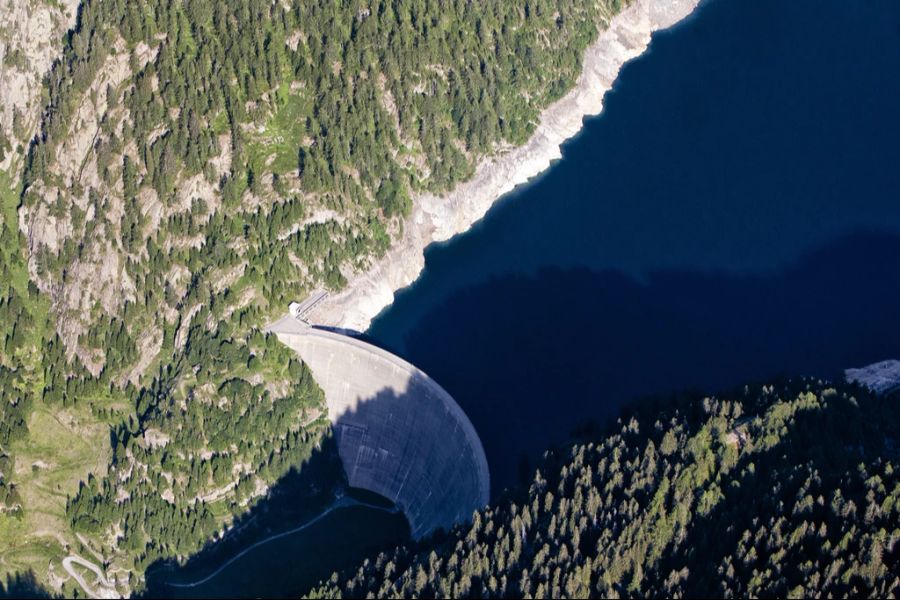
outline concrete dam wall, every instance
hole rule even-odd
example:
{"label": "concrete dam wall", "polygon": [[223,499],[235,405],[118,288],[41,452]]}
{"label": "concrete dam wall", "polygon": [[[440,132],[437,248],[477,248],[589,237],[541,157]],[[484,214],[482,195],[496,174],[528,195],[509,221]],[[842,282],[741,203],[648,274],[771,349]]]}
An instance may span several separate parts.
{"label": "concrete dam wall", "polygon": [[448,529],[455,523],[468,520],[474,511],[486,505],[489,499],[489,471],[481,442],[467,417],[449,394],[423,372],[395,355],[357,339],[327,330],[313,328],[288,315],[267,328],[303,359],[324,391],[340,457],[350,485],[378,493],[394,502],[406,516],[414,539],[420,538],[440,527]]}

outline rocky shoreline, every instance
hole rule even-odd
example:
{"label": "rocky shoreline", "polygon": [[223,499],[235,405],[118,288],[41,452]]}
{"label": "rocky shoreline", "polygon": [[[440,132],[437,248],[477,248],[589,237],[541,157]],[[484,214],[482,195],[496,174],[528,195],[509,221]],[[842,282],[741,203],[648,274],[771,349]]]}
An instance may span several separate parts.
{"label": "rocky shoreline", "polygon": [[446,240],[467,230],[484,216],[496,200],[514,188],[541,173],[561,156],[560,145],[581,130],[584,117],[601,113],[604,94],[611,88],[623,64],[647,50],[653,32],[670,27],[691,13],[701,0],[635,0],[630,6],[615,16],[585,53],[583,70],[572,90],[542,112],[539,124],[531,138],[523,145],[484,160],[479,164],[473,177],[446,194],[439,196],[428,194],[414,198],[412,213],[405,224],[404,236],[369,269],[352,277],[344,290],[321,303],[310,316],[316,323],[361,332],[367,329],[372,319],[393,301],[395,291],[414,283],[424,267],[424,249],[433,242]]}

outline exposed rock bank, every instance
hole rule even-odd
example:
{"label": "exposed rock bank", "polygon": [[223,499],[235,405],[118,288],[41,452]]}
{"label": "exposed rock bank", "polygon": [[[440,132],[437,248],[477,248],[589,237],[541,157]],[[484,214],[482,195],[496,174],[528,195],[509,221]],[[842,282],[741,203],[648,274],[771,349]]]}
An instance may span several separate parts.
{"label": "exposed rock bank", "polygon": [[[59,2],[28,2],[8,0],[0,3],[0,90],[0,129],[12,143],[14,148],[21,143],[24,151],[27,140],[33,135],[39,121],[42,79],[62,49],[62,36],[75,22],[79,0],[63,0]],[[0,169],[7,170],[17,154],[10,151],[0,162]]]}
{"label": "exposed rock bank", "polygon": [[543,111],[538,128],[526,144],[485,160],[477,168],[474,177],[443,196],[427,194],[416,198],[402,238],[367,271],[354,276],[341,293],[329,298],[313,311],[311,317],[319,323],[359,331],[365,331],[374,317],[393,301],[395,291],[411,284],[424,268],[424,249],[432,242],[445,240],[468,229],[483,216],[499,197],[548,168],[553,161],[561,157],[560,145],[581,130],[584,117],[598,114],[602,110],[603,96],[612,86],[622,65],[646,51],[654,31],[670,27],[692,12],[701,0],[636,0],[633,4],[613,18],[594,44],[585,52],[583,71],[571,92]]}

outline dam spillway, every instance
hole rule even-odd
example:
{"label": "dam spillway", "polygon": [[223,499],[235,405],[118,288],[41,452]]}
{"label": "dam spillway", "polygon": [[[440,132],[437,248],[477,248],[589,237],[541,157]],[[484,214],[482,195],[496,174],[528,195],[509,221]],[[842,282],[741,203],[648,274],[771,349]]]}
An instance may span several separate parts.
{"label": "dam spillway", "polygon": [[456,523],[469,520],[473,512],[485,506],[489,499],[489,471],[480,439],[465,414],[448,393],[423,372],[404,360],[382,349],[352,337],[313,327],[287,315],[267,328],[304,360],[324,393],[341,461],[351,486],[375,492],[394,502],[408,520],[412,537],[418,539],[439,528],[448,529]]}

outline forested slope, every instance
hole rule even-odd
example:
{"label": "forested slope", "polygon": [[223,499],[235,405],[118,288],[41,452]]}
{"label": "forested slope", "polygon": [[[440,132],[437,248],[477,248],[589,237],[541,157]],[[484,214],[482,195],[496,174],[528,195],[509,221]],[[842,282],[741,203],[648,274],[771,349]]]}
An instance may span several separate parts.
{"label": "forested slope", "polygon": [[[3,130],[0,308],[0,392],[3,396],[0,436],[0,542],[6,549],[0,571],[35,569],[39,582],[54,581],[59,558],[72,551],[103,557],[126,591],[141,585],[133,577],[155,558],[192,553],[244,511],[288,469],[302,464],[328,429],[320,391],[303,365],[259,331],[267,320],[314,287],[340,288],[347,276],[387,250],[418,192],[445,190],[470,175],[479,158],[526,140],[543,108],[574,84],[584,50],[620,5],[619,1],[442,2],[126,0],[87,0],[80,5],[73,29],[59,40],[54,32],[40,42],[60,49],[41,56],[60,56],[31,102],[43,108]],[[28,64],[21,53],[3,58]]]}
{"label": "forested slope", "polygon": [[613,8],[589,1],[469,2],[256,2],[144,2],[86,2],[61,62],[51,73],[42,130],[27,160],[21,217],[28,236],[29,267],[38,287],[52,298],[62,340],[94,374],[135,382],[198,304],[213,298],[223,311],[239,310],[255,323],[314,285],[341,287],[346,274],[384,251],[417,190],[443,190],[469,175],[477,159],[505,145],[522,143],[534,126],[540,109],[564,93],[577,76],[583,51]]}
{"label": "forested slope", "polygon": [[720,397],[665,399],[642,405],[618,421],[605,437],[548,455],[529,488],[475,515],[474,522],[430,543],[399,549],[366,562],[356,573],[336,575],[315,593],[321,596],[378,597],[819,597],[896,597],[900,591],[900,406],[897,398],[876,398],[860,389],[807,380],[753,388]]}

